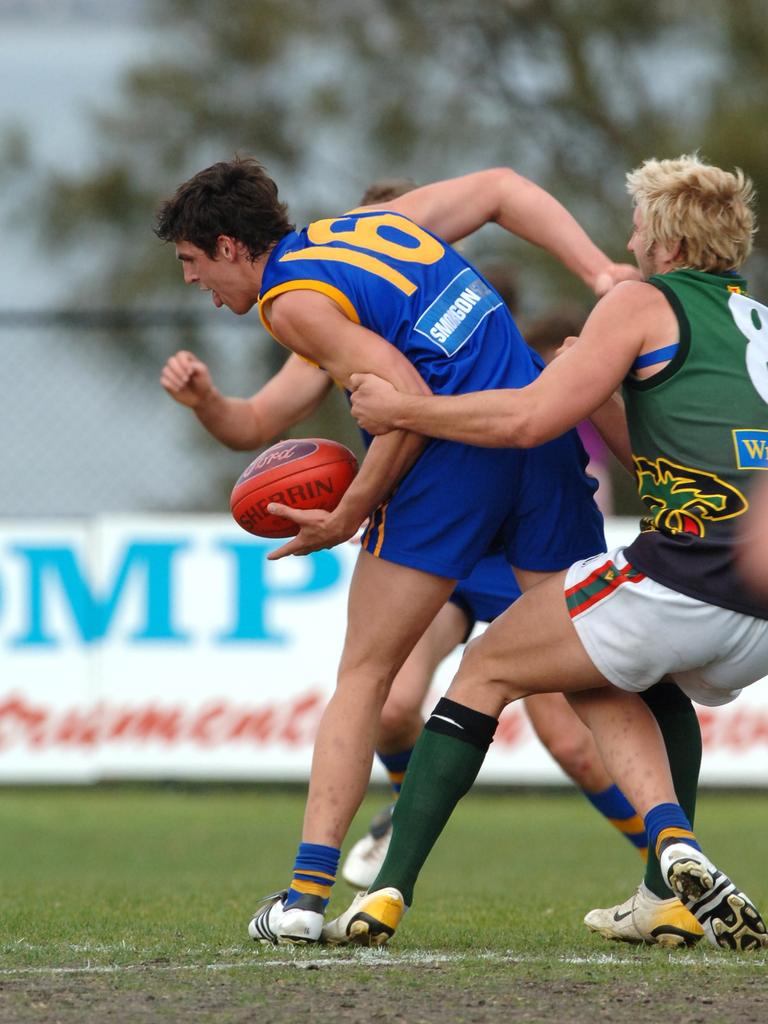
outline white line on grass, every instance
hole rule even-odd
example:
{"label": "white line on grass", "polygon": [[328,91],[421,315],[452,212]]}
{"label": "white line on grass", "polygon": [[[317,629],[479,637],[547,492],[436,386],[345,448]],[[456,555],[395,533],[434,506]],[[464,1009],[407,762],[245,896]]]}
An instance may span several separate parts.
{"label": "white line on grass", "polygon": [[[199,964],[175,964],[149,961],[144,963],[103,965],[51,966],[42,965],[0,969],[0,977],[28,975],[114,974],[155,970],[184,972],[293,967],[306,970],[363,967],[428,966],[439,964],[455,964],[479,961],[511,964],[551,964],[555,962],[568,965],[599,966],[603,965],[636,966],[641,962],[636,958],[623,957],[612,954],[597,954],[581,956],[549,956],[528,954],[483,952],[475,954],[459,953],[433,953],[416,951],[394,954],[384,950],[360,950],[353,956],[331,956],[312,959],[294,958],[285,959],[263,958],[258,955],[246,961]],[[732,956],[728,954],[694,954],[677,952],[668,954],[668,962],[676,966],[768,967],[768,958],[764,955]]]}

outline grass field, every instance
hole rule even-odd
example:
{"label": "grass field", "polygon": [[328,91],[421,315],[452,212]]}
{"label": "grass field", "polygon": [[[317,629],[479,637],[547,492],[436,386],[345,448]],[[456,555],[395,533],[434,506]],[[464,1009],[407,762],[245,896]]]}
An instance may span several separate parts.
{"label": "grass field", "polygon": [[[0,790],[0,1024],[15,1022],[177,1021],[202,1022],[416,1022],[673,1021],[677,1024],[768,1021],[768,957],[729,954],[703,946],[682,953],[610,944],[586,931],[580,920],[589,908],[628,897],[642,872],[637,854],[574,793],[474,793],[462,803],[421,878],[414,907],[386,950],[260,948],[247,939],[246,922],[259,896],[286,884],[301,820],[304,794],[297,791],[118,787],[89,790]],[[768,793],[702,795],[697,829],[709,852],[764,908],[768,907]],[[357,838],[384,796],[370,797],[351,836]],[[339,882],[332,907],[344,909],[351,893]]]}

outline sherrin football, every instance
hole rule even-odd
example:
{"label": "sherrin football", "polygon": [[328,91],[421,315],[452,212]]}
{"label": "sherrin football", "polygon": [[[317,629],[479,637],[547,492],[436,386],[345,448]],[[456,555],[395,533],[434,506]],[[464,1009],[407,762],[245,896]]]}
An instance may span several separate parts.
{"label": "sherrin football", "polygon": [[230,506],[234,519],[246,531],[259,537],[276,538],[295,536],[300,528],[288,519],[268,513],[266,508],[272,501],[300,509],[321,509],[333,512],[357,473],[358,465],[355,455],[343,445],[331,440],[312,438],[281,441],[267,449],[255,458],[238,478],[231,495]]}

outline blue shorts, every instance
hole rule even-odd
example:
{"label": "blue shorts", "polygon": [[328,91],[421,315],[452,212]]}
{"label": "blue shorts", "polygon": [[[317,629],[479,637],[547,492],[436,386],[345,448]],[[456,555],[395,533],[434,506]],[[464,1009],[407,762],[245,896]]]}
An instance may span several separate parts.
{"label": "blue shorts", "polygon": [[514,575],[503,551],[484,556],[477,564],[470,576],[458,583],[448,600],[461,608],[468,621],[466,640],[477,622],[490,622],[502,613],[520,596],[521,592]]}
{"label": "blue shorts", "polygon": [[575,431],[533,449],[482,448],[441,440],[431,440],[389,500],[373,513],[363,536],[362,546],[376,557],[452,579],[465,580],[484,555],[501,547],[510,565],[532,571],[551,572],[570,567],[572,563],[605,549],[602,518],[593,498],[598,483],[585,473],[587,457]]}

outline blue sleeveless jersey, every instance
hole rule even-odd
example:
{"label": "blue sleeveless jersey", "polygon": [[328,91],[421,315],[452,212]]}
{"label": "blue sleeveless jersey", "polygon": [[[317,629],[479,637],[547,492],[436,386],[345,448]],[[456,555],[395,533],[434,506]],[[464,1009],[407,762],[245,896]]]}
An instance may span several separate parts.
{"label": "blue sleeveless jersey", "polygon": [[[349,319],[391,342],[411,362],[434,393],[451,394],[528,385],[541,370],[540,360],[526,345],[501,297],[455,249],[399,213],[366,209],[310,224],[306,229],[286,235],[271,252],[264,269],[258,312],[269,331],[269,303],[290,290],[311,290],[330,296]],[[371,516],[361,543],[373,556],[460,581],[473,574],[465,588],[479,617],[492,618],[518,595],[515,583],[504,571],[503,561],[523,569],[552,572],[604,549],[602,520],[593,500],[594,483],[584,475],[586,457],[574,431],[533,451],[485,448],[432,439],[392,494]],[[487,553],[501,549],[502,555],[472,572]],[[479,608],[474,589],[487,598]]]}
{"label": "blue sleeveless jersey", "polygon": [[391,342],[413,364],[434,393],[450,394],[497,388],[525,386],[538,374],[535,362],[502,299],[485,279],[454,249],[401,214],[378,211],[351,212],[338,218],[314,222],[305,229],[285,236],[270,254],[264,271],[259,308],[265,326],[269,329],[268,302],[287,290],[311,289],[333,298],[349,318]]}

